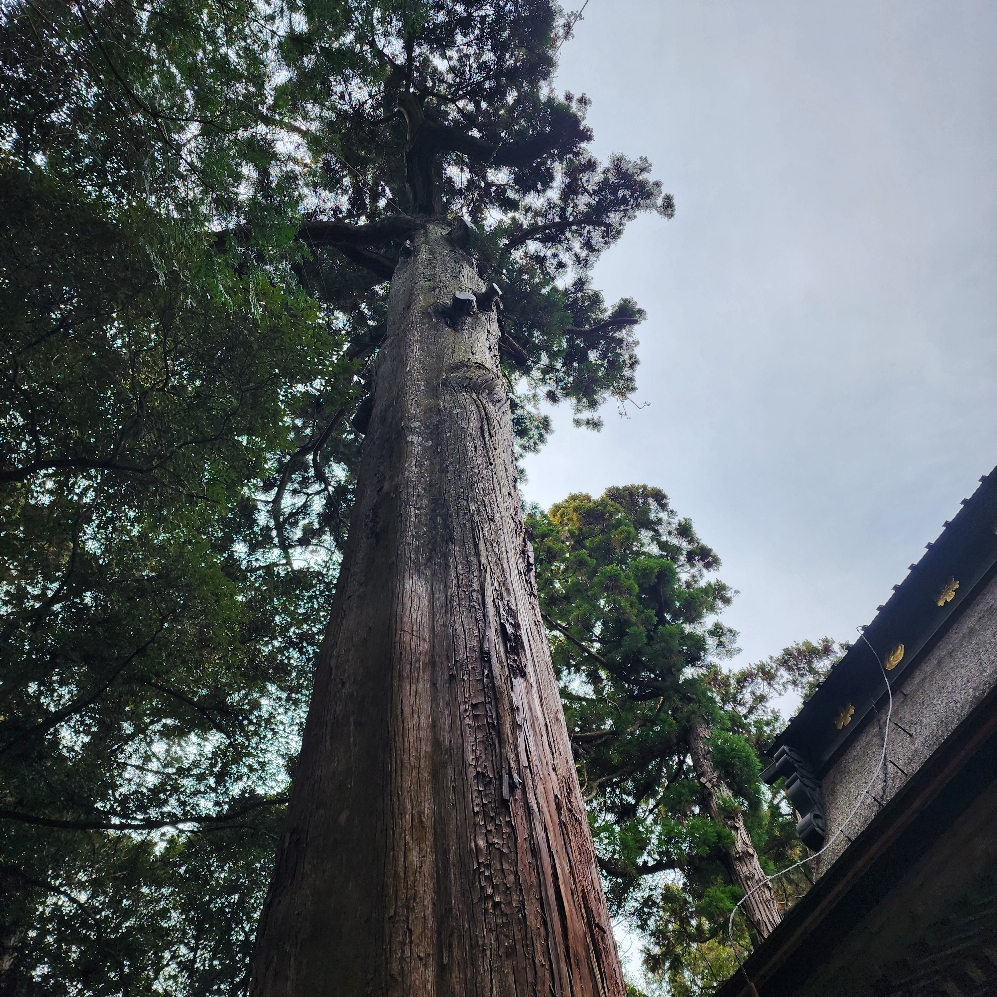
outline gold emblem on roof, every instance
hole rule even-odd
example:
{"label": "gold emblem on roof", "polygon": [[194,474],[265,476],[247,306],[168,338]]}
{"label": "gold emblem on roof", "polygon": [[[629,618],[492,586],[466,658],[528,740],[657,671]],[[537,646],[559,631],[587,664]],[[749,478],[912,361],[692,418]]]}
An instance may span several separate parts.
{"label": "gold emblem on roof", "polygon": [[888,654],[884,662],[884,666],[887,671],[894,669],[900,662],[903,658],[905,650],[904,644],[900,643]]}
{"label": "gold emblem on roof", "polygon": [[855,707],[849,703],[841,710],[840,714],[836,717],[834,722],[836,727],[839,731],[849,724],[855,711]]}
{"label": "gold emblem on roof", "polygon": [[953,576],[943,587],[936,600],[937,606],[941,607],[954,599],[956,592],[960,588],[960,583]]}

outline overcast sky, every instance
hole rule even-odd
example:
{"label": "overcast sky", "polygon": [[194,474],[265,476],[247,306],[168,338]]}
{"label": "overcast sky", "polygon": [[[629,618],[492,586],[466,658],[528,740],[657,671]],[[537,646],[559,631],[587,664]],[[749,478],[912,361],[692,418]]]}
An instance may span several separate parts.
{"label": "overcast sky", "polygon": [[570,413],[559,413],[551,443],[527,464],[526,497],[546,505],[575,490],[599,494],[607,485],[640,482],[661,486],[724,560],[721,576],[741,592],[725,619],[740,631],[744,661],[767,655],[804,636],[852,639],[923,550],[997,461],[997,119],[997,3],[951,0],[591,0],[574,38],[562,50],[561,87],[590,95],[597,151],[647,155],[678,205],[675,219],[640,218],[599,265],[595,279],[610,301],[632,294],[644,308],[636,400],[651,403],[624,421],[609,407],[601,434],[571,428]]}

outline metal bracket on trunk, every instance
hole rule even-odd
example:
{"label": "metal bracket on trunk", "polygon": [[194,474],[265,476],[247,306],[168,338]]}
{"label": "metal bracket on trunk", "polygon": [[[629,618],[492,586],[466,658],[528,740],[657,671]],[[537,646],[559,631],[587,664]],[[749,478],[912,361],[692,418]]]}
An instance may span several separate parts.
{"label": "metal bracket on trunk", "polygon": [[494,282],[489,287],[475,295],[478,310],[482,312],[489,312],[493,310],[501,310],[502,306],[501,298],[502,292]]}
{"label": "metal bracket on trunk", "polygon": [[470,291],[460,291],[454,293],[451,304],[447,305],[440,303],[437,307],[439,312],[453,329],[458,329],[466,318],[478,311],[476,295]]}

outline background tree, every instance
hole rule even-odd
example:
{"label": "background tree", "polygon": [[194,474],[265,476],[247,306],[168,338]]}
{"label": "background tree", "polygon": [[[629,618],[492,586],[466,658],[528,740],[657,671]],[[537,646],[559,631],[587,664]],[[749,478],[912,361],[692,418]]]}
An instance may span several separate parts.
{"label": "background tree", "polygon": [[[690,520],[677,517],[660,488],[629,486],[608,489],[599,499],[574,494],[545,512],[534,507],[527,521],[535,548],[541,601],[554,647],[554,658],[574,752],[611,904],[615,914],[626,917],[649,941],[644,959],[652,972],[664,975],[673,994],[695,993],[725,979],[736,965],[725,938],[728,915],[746,889],[743,868],[735,862],[736,850],[750,848],[759,873],[769,875],[804,855],[787,802],[759,782],[759,753],[783,723],[773,700],[790,689],[799,691],[821,676],[840,651],[830,640],[797,645],[764,662],[736,670],[721,663],[735,651],[736,634],[715,618],[734,594],[711,574],[721,565],[718,556],[698,538]],[[808,885],[803,871],[778,881],[768,917],[775,917]],[[751,934],[767,934],[765,923],[751,926]],[[738,925],[744,945],[748,940],[743,920]]]}

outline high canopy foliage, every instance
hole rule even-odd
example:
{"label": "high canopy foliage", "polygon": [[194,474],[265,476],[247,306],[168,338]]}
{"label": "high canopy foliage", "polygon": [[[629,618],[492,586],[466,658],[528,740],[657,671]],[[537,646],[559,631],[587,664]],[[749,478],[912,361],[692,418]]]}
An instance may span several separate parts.
{"label": "high canopy foliage", "polygon": [[276,820],[349,512],[370,366],[384,332],[387,283],[418,211],[464,215],[483,276],[504,291],[502,351],[522,447],[538,447],[549,429],[537,403],[568,400],[589,424],[604,399],[633,391],[638,306],[627,298],[610,307],[589,281],[590,267],[638,210],[673,211],[644,160],[615,156],[602,165],[590,154],[585,98],[553,91],[554,57],[568,27],[565,12],[543,0],[512,4],[338,2],[15,0],[0,12],[0,426],[0,582],[5,638],[0,644],[1,890],[8,899],[0,916],[0,991],[7,993],[238,993],[272,850]]}
{"label": "high canopy foliage", "polygon": [[[741,809],[764,869],[769,875],[805,855],[785,800],[761,784],[759,756],[782,722],[772,700],[791,689],[800,693],[823,675],[840,650],[832,641],[803,642],[766,661],[737,669],[721,664],[735,649],[736,633],[716,619],[734,593],[712,575],[721,565],[716,553],[699,539],[690,520],[677,517],[662,490],[643,485],[610,488],[598,499],[575,493],[545,512],[535,507],[527,520],[535,548],[541,604],[550,631],[568,726],[601,866],[607,875],[610,906],[648,938],[647,967],[666,978],[672,994],[691,993],[728,975],[736,966],[725,939],[727,919],[741,892],[732,878],[728,861],[729,831],[708,814],[704,792],[690,757],[689,732],[692,723],[703,720],[712,732],[708,747],[728,794],[726,805]],[[778,883],[777,897],[786,905],[807,885],[804,872]]]}
{"label": "high canopy foliage", "polygon": [[[568,28],[558,7],[542,0],[514,5],[407,4],[395,9],[371,4],[350,4],[349,14],[323,3],[308,3],[280,50],[294,71],[292,81],[278,90],[277,103],[309,124],[299,135],[317,166],[308,178],[316,222],[305,229],[310,245],[336,245],[341,254],[310,261],[303,269],[316,294],[337,302],[356,291],[343,276],[343,256],[368,269],[371,283],[389,277],[404,247],[406,219],[425,212],[462,216],[474,226],[468,235],[483,277],[503,290],[503,347],[522,445],[535,450],[550,427],[536,406],[541,394],[553,403],[569,398],[579,418],[598,423],[594,413],[608,395],[624,398],[634,389],[635,341],[630,328],[645,316],[630,298],[610,308],[589,283],[589,270],[603,250],[616,241],[636,212],[654,210],[670,217],[674,203],[649,176],[650,163],[616,154],[604,166],[586,149],[592,134],[584,120],[588,100],[552,90],[556,50]],[[327,42],[335,32],[359,44],[338,47]]]}

